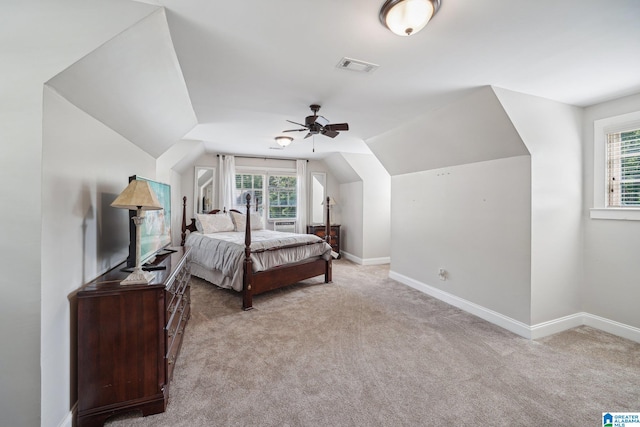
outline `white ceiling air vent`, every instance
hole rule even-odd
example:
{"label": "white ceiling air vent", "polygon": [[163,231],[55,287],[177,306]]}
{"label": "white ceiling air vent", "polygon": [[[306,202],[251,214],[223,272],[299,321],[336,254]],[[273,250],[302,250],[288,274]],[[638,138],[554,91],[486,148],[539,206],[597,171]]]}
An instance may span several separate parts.
{"label": "white ceiling air vent", "polygon": [[365,73],[370,73],[376,70],[379,66],[379,65],[363,61],[345,57],[343,57],[337,65],[336,67],[342,69],[360,72]]}

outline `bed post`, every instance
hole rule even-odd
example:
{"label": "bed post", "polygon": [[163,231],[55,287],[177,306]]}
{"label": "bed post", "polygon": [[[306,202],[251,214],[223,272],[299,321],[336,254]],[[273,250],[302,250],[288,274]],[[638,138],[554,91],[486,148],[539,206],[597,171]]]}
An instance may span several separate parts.
{"label": "bed post", "polygon": [[250,193],[247,193],[246,198],[246,216],[245,239],[245,259],[244,264],[243,287],[243,310],[249,310],[253,308],[252,305],[252,262],[250,257],[251,253],[251,244],[250,203],[251,197]]}
{"label": "bed post", "polygon": [[185,195],[183,198],[182,216],[181,233],[181,246],[185,246],[186,232],[187,227],[186,224],[186,202],[187,198]]}
{"label": "bed post", "polygon": [[[325,202],[326,208],[326,212],[325,233],[325,237],[326,241],[330,246],[331,242],[331,235],[330,212],[330,198],[328,195]],[[332,261],[333,257],[330,253],[329,259],[326,264],[325,273],[325,283],[329,283],[332,282]]]}

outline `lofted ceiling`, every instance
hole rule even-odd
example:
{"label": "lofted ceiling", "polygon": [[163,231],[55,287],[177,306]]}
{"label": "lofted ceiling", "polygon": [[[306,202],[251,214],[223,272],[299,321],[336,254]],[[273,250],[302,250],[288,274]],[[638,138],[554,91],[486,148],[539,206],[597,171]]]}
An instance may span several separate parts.
{"label": "lofted ceiling", "polygon": [[[205,151],[275,157],[322,158],[337,152],[370,153],[368,142],[380,135],[424,116],[427,112],[442,108],[488,85],[583,107],[640,91],[640,0],[548,0],[528,1],[488,0],[442,0],[441,8],[424,30],[410,37],[397,37],[381,25],[377,17],[383,0],[269,0],[221,1],[201,0],[146,0],[132,4],[147,3],[165,8],[169,41],[173,43],[179,69],[171,75],[183,74],[189,106],[184,117],[165,136],[201,143]],[[287,134],[295,138],[291,145],[278,151],[274,138],[286,129],[297,128],[286,120],[304,123],[311,103],[321,104],[320,113],[332,123],[349,122],[350,129],[333,139],[319,135],[304,140],[305,132]],[[104,97],[114,92],[110,86],[100,87],[95,78],[82,83],[76,75],[56,78],[53,83],[75,85],[96,111],[101,108],[88,91],[102,90]],[[148,90],[154,94],[154,101],[127,100],[136,110],[138,123],[152,123],[161,91]],[[343,56],[376,64],[380,67],[368,74],[337,68]],[[150,63],[139,54],[127,68],[143,74]],[[130,117],[126,110],[101,107],[118,122]],[[146,150],[156,155],[166,149],[166,144],[159,150]],[[128,84],[115,85],[123,93]],[[165,53],[169,64],[173,52]],[[171,120],[172,113],[161,121]],[[143,76],[146,85],[153,84]]]}
{"label": "lofted ceiling", "polygon": [[[199,124],[185,138],[204,141],[207,150],[265,155],[312,157],[312,138],[303,139],[305,132],[289,134],[295,137],[293,144],[281,151],[273,151],[275,135],[293,127],[284,120],[303,122],[311,103],[323,105],[320,113],[332,122],[348,122],[352,129],[333,139],[315,136],[315,156],[324,156],[334,151],[369,152],[365,141],[434,109],[450,103],[480,86],[491,85],[578,106],[585,106],[640,91],[640,0],[561,0],[516,1],[500,0],[443,0],[440,10],[425,29],[411,37],[398,37],[379,24],[378,13],[383,1],[359,0],[261,0],[218,2],[207,0],[158,0],[149,2],[166,7],[169,28]],[[335,67],[344,56],[377,64],[379,68],[368,75]]]}

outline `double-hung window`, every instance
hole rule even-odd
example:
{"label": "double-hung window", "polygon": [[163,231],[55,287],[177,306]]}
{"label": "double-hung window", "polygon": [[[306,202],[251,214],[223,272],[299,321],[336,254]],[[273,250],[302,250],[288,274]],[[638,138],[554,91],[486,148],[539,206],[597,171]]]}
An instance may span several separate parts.
{"label": "double-hung window", "polygon": [[244,213],[246,212],[246,195],[248,192],[251,196],[251,211],[257,211],[262,217],[264,213],[264,189],[265,175],[257,173],[236,173],[235,180],[234,209]]}
{"label": "double-hung window", "polygon": [[612,219],[640,220],[640,112],[636,112],[594,121],[594,205],[591,211],[591,218]]}
{"label": "double-hung window", "polygon": [[279,219],[295,219],[297,216],[297,180],[296,176],[278,175],[268,175],[268,191],[269,205],[268,216],[270,220]]}
{"label": "double-hung window", "polygon": [[251,210],[256,211],[264,218],[268,220],[293,219],[297,218],[297,178],[295,173],[287,173],[276,171],[248,171],[236,172],[235,181],[234,208],[244,213],[246,209],[246,194],[251,194]]}
{"label": "double-hung window", "polygon": [[607,134],[607,207],[623,208],[624,207],[640,207],[640,128],[622,132],[612,132]]}

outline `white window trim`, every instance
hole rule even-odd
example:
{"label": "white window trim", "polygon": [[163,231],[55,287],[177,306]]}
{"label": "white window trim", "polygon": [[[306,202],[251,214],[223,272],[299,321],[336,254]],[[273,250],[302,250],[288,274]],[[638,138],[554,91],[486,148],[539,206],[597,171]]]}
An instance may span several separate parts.
{"label": "white window trim", "polygon": [[640,208],[618,208],[606,206],[606,148],[607,134],[613,132],[620,132],[640,128],[640,111],[594,121],[594,181],[593,186],[594,196],[593,207],[590,211],[590,219],[629,220],[640,220]]}
{"label": "white window trim", "polygon": [[[265,185],[264,189],[265,193],[265,199],[267,199],[266,195],[268,194],[268,180],[270,175],[289,176],[297,176],[295,168],[269,167],[264,167],[264,168],[252,166],[236,166],[235,170],[236,174],[260,174],[265,176]],[[268,201],[263,202],[263,220],[269,223],[273,223],[277,221],[296,221],[296,218],[269,218],[269,208]]]}

